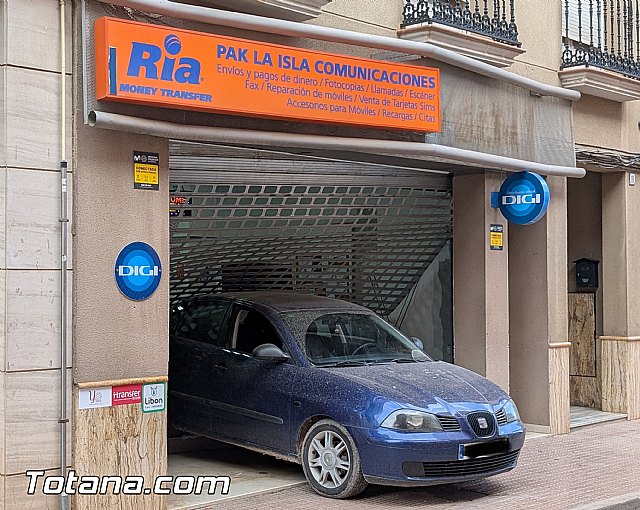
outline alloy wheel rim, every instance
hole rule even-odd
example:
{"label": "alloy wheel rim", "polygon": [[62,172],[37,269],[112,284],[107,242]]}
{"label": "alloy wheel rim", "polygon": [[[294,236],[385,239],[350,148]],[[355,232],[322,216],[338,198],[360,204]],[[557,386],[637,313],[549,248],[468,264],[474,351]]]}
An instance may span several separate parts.
{"label": "alloy wheel rim", "polygon": [[351,468],[351,460],[348,448],[345,442],[339,435],[332,431],[321,431],[313,437],[308,449],[308,466],[311,473],[316,482],[325,488],[331,489],[341,486],[346,480]]}

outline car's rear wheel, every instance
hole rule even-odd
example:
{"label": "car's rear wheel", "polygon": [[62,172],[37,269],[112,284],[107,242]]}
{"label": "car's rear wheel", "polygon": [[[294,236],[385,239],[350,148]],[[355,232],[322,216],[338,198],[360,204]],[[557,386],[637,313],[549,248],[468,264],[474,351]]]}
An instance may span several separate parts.
{"label": "car's rear wheel", "polygon": [[360,459],[355,443],[345,428],[331,420],[321,420],[311,427],[304,438],[302,450],[302,464],[305,475],[309,483],[315,491],[324,496],[343,499],[354,496],[360,493],[368,486],[362,474]]}

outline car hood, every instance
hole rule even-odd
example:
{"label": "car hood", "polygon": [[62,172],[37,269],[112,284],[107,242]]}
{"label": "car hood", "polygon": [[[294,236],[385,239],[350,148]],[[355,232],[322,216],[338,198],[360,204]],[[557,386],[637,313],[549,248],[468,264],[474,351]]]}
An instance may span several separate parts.
{"label": "car hood", "polygon": [[494,404],[509,396],[495,384],[480,375],[458,366],[443,362],[419,362],[411,363],[375,364],[367,366],[334,368],[328,369],[337,377],[349,380],[376,393],[401,403],[406,403],[421,406],[446,403],[453,404],[462,402],[469,403]]}

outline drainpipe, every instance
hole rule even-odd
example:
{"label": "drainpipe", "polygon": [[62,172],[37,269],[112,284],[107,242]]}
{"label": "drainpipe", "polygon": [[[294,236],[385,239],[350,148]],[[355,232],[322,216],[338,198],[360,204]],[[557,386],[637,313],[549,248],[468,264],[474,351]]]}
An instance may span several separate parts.
{"label": "drainpipe", "polygon": [[[68,217],[67,196],[68,198],[67,183],[66,138],[66,35],[65,16],[66,0],[59,0],[60,10],[60,61],[61,99],[60,103],[61,113],[60,117],[61,147],[60,175],[61,195],[60,207],[61,245],[61,282],[60,293],[61,297],[60,322],[61,331],[60,336],[60,435],[60,462],[61,476],[66,477],[67,468],[67,425],[69,421],[67,413],[67,378],[66,374],[67,356],[67,306],[68,290],[67,273]],[[61,510],[68,510],[69,506],[68,495],[63,491],[60,497],[60,504]]]}
{"label": "drainpipe", "polygon": [[539,82],[483,62],[431,44],[322,26],[264,17],[192,5],[177,3],[167,0],[98,0],[104,3],[131,8],[141,11],[227,27],[293,37],[298,37],[335,42],[358,46],[411,54],[429,58],[481,75],[515,85],[528,90],[537,96],[552,96],[576,102],[581,96],[580,92]]}

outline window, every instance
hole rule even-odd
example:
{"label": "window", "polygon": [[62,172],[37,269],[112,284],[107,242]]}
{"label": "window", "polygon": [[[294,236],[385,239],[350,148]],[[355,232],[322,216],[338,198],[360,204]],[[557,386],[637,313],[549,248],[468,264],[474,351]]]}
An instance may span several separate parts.
{"label": "window", "polygon": [[262,314],[254,310],[246,309],[239,309],[235,320],[233,340],[232,344],[233,348],[244,353],[252,354],[254,349],[258,346],[266,343],[270,343],[275,345],[281,349],[283,348],[282,342],[269,320]]}
{"label": "window", "polygon": [[591,3],[587,0],[564,0],[563,5],[563,12],[562,16],[563,22],[562,36],[567,38],[567,23],[568,25],[568,37],[570,41],[577,42],[596,47],[602,47],[604,38],[610,31],[610,26],[604,22],[605,6],[603,0],[593,0]]}
{"label": "window", "polygon": [[229,302],[223,301],[213,301],[211,302],[195,303],[186,310],[176,329],[177,334],[184,337],[218,346],[222,346],[223,340],[221,334],[221,329],[224,318],[229,307]]}

